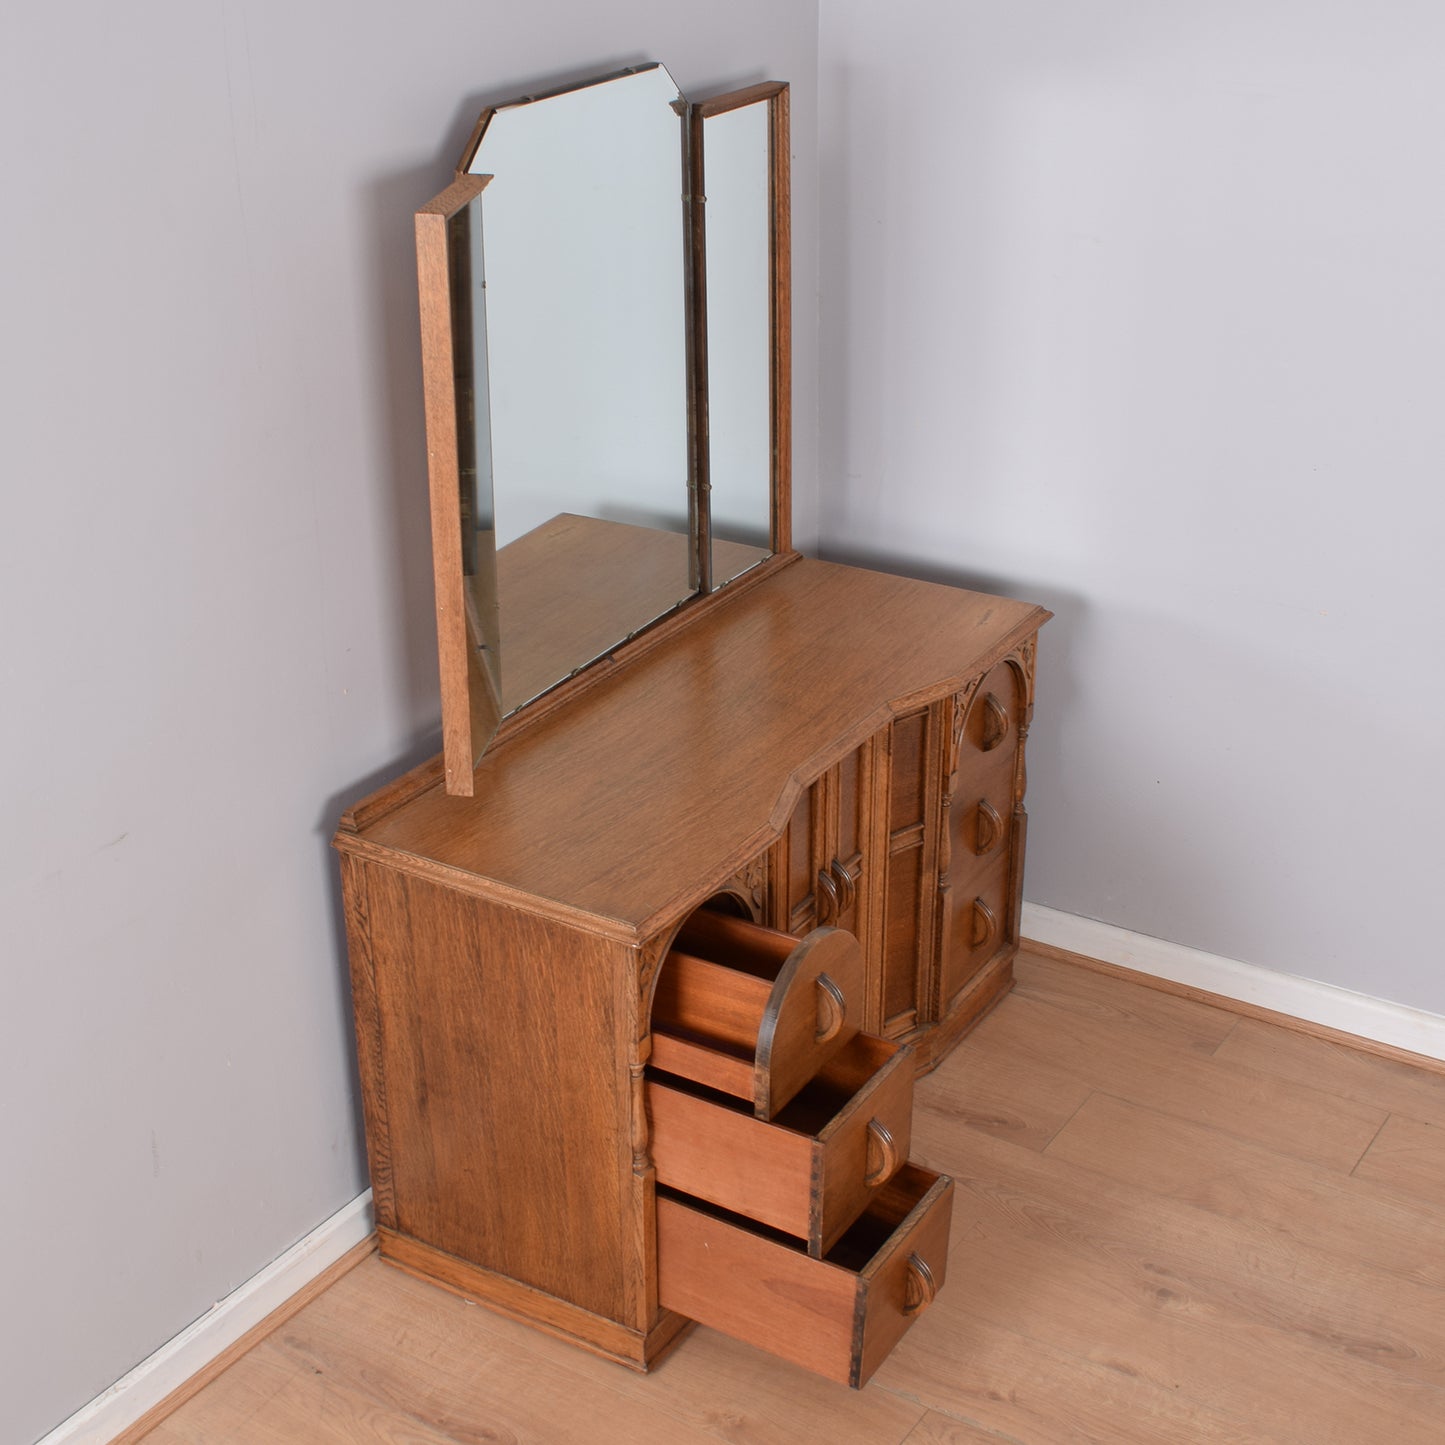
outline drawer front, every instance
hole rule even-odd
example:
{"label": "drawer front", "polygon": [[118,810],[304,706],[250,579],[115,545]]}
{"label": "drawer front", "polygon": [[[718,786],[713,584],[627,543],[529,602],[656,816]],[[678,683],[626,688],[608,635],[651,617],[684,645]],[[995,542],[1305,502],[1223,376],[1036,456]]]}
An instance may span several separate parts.
{"label": "drawer front", "polygon": [[653,1003],[653,1061],[658,1068],[751,1101],[758,1118],[769,1119],[790,1100],[859,1032],[865,966],[860,944],[849,932],[823,927],[801,939],[723,914],[697,914],[684,925],[660,972]]}
{"label": "drawer front", "polygon": [[955,824],[951,859],[961,871],[978,871],[977,864],[996,858],[1009,844],[1014,812],[1012,774],[1005,778],[984,780],[960,780],[959,790],[951,801],[951,814]]}
{"label": "drawer front", "polygon": [[650,1077],[646,1088],[651,1155],[659,1182],[804,1240],[811,1254],[821,1256],[864,1209],[873,1193],[895,1174],[906,1158],[910,1142],[913,1068],[910,1051],[860,1033],[771,1123],[757,1119],[745,1106],[664,1077]]}
{"label": "drawer front", "polygon": [[959,739],[959,765],[963,768],[978,765],[982,759],[990,758],[997,762],[1011,756],[1016,750],[1021,726],[1024,701],[1020,673],[1012,663],[1004,662],[997,665],[986,675],[968,704]]}
{"label": "drawer front", "polygon": [[864,1384],[905,1330],[922,1314],[945,1278],[952,1181],[909,1164],[880,1193],[872,1206],[825,1259],[813,1259],[796,1246],[661,1194],[657,1201],[659,1304],[832,1379],[858,1387]]}
{"label": "drawer front", "polygon": [[1005,847],[1002,853],[978,867],[976,860],[955,856],[955,862],[963,862],[955,882],[952,878],[942,901],[945,914],[945,940],[940,971],[940,1005],[945,1015],[956,996],[1002,949],[1014,945],[1014,911],[1011,893],[1011,850]]}

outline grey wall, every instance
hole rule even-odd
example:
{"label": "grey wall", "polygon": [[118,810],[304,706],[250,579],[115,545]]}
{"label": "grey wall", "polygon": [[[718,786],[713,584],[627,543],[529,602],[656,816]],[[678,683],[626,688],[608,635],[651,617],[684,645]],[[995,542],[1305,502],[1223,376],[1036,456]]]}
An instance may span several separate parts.
{"label": "grey wall", "polygon": [[[7,147],[0,289],[0,397],[6,516],[0,531],[0,737],[5,773],[0,908],[5,1003],[0,1008],[0,1234],[0,1440],[31,1441],[88,1400],[358,1192],[365,1184],[328,835],[341,806],[438,743],[411,212],[444,184],[481,101],[646,58],[662,59],[689,94],[780,76],[795,82],[798,416],[815,417],[816,8],[812,1],[736,0],[724,7],[667,0],[383,3],[172,4],[10,7],[0,48],[0,129]],[[803,536],[816,529],[815,432],[802,424],[797,461]]]}
{"label": "grey wall", "polygon": [[1445,669],[1441,668],[1445,524],[1445,87],[1445,10],[1428,0],[1221,0],[1191,7],[1122,0],[894,0],[825,0],[822,9],[822,419],[826,551],[1006,590],[1056,608],[1041,647],[1039,704],[1031,740],[1030,900],[1188,945],[1445,1014],[1435,898],[1445,854]]}

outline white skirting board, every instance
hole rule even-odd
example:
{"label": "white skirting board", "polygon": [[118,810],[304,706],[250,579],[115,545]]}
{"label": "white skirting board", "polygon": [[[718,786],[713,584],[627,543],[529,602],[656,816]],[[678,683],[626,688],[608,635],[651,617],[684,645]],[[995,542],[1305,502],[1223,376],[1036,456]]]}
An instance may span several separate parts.
{"label": "white skirting board", "polygon": [[375,1228],[370,1189],[343,1207],[90,1402],[43,1437],[36,1445],[104,1445],[188,1380],[351,1249],[369,1237]]}
{"label": "white skirting board", "polygon": [[1356,993],[1333,985],[1284,974],[1137,933],[1122,928],[1025,902],[1020,927],[1024,938],[1267,1009],[1432,1058],[1445,1060],[1445,1017]]}

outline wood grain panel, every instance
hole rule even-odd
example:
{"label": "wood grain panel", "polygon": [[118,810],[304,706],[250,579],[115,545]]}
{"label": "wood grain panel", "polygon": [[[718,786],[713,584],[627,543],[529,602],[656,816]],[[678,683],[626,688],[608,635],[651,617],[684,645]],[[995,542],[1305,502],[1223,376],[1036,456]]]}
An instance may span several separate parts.
{"label": "wood grain panel", "polygon": [[629,1445],[638,1440],[667,1445],[793,1445],[820,1436],[837,1445],[896,1445],[922,1415],[922,1406],[873,1389],[860,1395],[710,1331],[696,1330],[660,1373],[641,1377],[374,1261],[354,1288],[334,1290],[206,1393],[147,1439],[157,1445],[314,1445],[318,1440],[388,1445],[480,1445],[516,1442]]}
{"label": "wood grain panel", "polygon": [[[1039,954],[1026,941],[1014,961],[1015,991],[1020,998],[1028,998],[1120,1030],[1122,1035],[1143,1035],[1156,1044],[1168,1046],[1189,1054],[1226,1059],[1254,1069],[1255,1061],[1220,1046],[1234,1037],[1242,1023],[1237,1015],[1222,1007],[1161,993],[1133,982],[1112,978]],[[1319,1087],[1321,1080],[1295,1076],[1294,1082]],[[1260,1069],[1286,1078],[1291,1076],[1279,1070]],[[1374,1104],[1375,1099],[1363,1098],[1362,1102]]]}
{"label": "wood grain panel", "polygon": [[[1212,1220],[1198,1211],[1112,1185],[1101,1175],[978,1136],[955,1150],[955,1230],[968,1244],[953,1261],[958,1276],[969,1279],[967,1312],[1084,1357],[1096,1356],[1100,1340],[1118,1367],[1208,1405],[1220,1400],[1224,1380],[1234,1409],[1263,1434],[1298,1439],[1299,1393],[1280,1382],[1329,1379],[1333,1393],[1327,1421],[1312,1411],[1309,1439],[1344,1445],[1377,1438],[1432,1445],[1444,1400],[1445,1331],[1440,1310],[1425,1308],[1425,1291],[1392,1291],[1388,1305],[1351,1271],[1277,1247],[1268,1231],[1248,1222]],[[946,1297],[934,1308],[952,1312],[965,1306]],[[1243,1271],[1229,1266],[1236,1258],[1249,1262]]]}
{"label": "wood grain panel", "polygon": [[1128,1030],[1029,998],[1015,995],[1006,1014],[996,1015],[991,1024],[991,1044],[1013,1052],[1020,1066],[1059,1070],[1094,1088],[1124,1097],[1146,1099],[1164,1113],[1212,1126],[1292,1156],[1349,1172],[1384,1121],[1385,1111],[1240,1066],[1181,1055],[1167,1042],[1153,1039],[1146,1029]]}
{"label": "wood grain panel", "polygon": [[804,1239],[810,1234],[813,1141],[807,1136],[758,1120],[749,1112],[729,1109],[655,1079],[647,1085],[651,1149],[659,1181]]}
{"label": "wood grain panel", "polygon": [[1038,1058],[1020,1059],[990,1043],[979,1049],[969,1037],[947,1056],[928,1080],[928,1087],[915,1098],[914,1145],[924,1163],[935,1157],[935,1141],[954,1137],[961,1126],[1036,1150],[1042,1150],[1093,1091],[1092,1083]]}
{"label": "wood grain panel", "polygon": [[[500,1441],[646,1441],[653,1445],[712,1440],[701,1425],[691,1426],[644,1396],[628,1394],[623,1383],[636,1377],[612,1363],[597,1359],[595,1371],[565,1369],[542,1352],[530,1354],[507,1344],[522,1332],[541,1342],[547,1338],[381,1265],[388,1282],[370,1281],[368,1310],[357,1311],[350,1295],[325,1300],[315,1319],[280,1331],[264,1346],[272,1370],[289,1368],[292,1382],[227,1441],[264,1445],[285,1441],[317,1445],[487,1445]],[[405,1308],[407,1321],[399,1338],[388,1339],[387,1327]],[[577,1361],[593,1362],[591,1357],[567,1345],[556,1345]],[[423,1392],[416,1387],[423,1375],[429,1383]]]}
{"label": "wood grain panel", "polygon": [[905,1445],[981,1445],[1009,1445],[1008,1437],[947,1415],[930,1410],[923,1418],[906,1439]]}
{"label": "wood grain panel", "polygon": [[1445,1204],[1445,1129],[1399,1115],[1392,1115],[1385,1123],[1354,1171],[1357,1177],[1377,1181],[1402,1192],[1413,1194],[1439,1207]]}
{"label": "wood grain panel", "polygon": [[673,950],[664,962],[654,996],[653,1023],[657,1030],[690,1035],[752,1054],[756,1050],[759,1032],[772,992],[773,980]]}
{"label": "wood grain panel", "polygon": [[647,1332],[592,1313],[563,1298],[534,1289],[512,1278],[461,1260],[411,1237],[388,1230],[378,1231],[381,1256],[390,1264],[537,1329],[541,1329],[630,1368],[644,1370],[664,1353],[688,1322],[677,1316],[662,1314]]}
{"label": "wood grain panel", "polygon": [[1087,1168],[1121,1184],[1229,1219],[1249,1221],[1276,1234],[1282,1248],[1291,1243],[1353,1262],[1361,1271],[1373,1271],[1445,1290],[1445,1218],[1436,1199],[1419,1199],[1368,1180],[1297,1160],[1206,1126],[1191,1124],[1127,1100],[1094,1094],[1048,1147],[1047,1156]]}
{"label": "wood grain panel", "polygon": [[930,880],[925,873],[922,829],[916,843],[891,850],[886,860],[886,878],[882,982],[882,1015],[885,1031],[891,1035],[906,1032],[916,1022],[921,982],[920,938],[925,936],[921,923],[923,900]]}
{"label": "wood grain panel", "polygon": [[[954,1418],[927,1415],[905,1445],[948,1445],[977,1438],[1016,1445],[1246,1445],[1313,1445],[1311,1438],[1268,1432],[1257,1419],[1206,1404],[1180,1388],[1178,1380],[1157,1381],[1141,1374],[1126,1358],[1127,1339],[1119,1339],[1102,1320],[1100,1333],[1088,1348],[1077,1352],[1049,1344],[1026,1325],[1017,1331],[956,1308],[946,1299],[937,1304],[932,1329],[911,1332],[874,1378],[874,1386],[922,1401]],[[958,1415],[978,1423],[979,1436],[956,1436],[949,1432]],[[1228,1381],[1220,1381],[1219,1396],[1228,1400]]]}
{"label": "wood grain panel", "polygon": [[[1359,1101],[1371,1103],[1437,1127],[1445,1127],[1445,1075],[1423,1073],[1420,1068],[1400,1061],[1372,1056],[1339,1041],[1311,1037],[1291,1029],[1253,1019],[1241,1019],[1220,1046],[1217,1057]],[[1064,967],[1060,970],[1076,975],[1080,970]]]}
{"label": "wood grain panel", "polygon": [[370,922],[387,1091],[397,1229],[461,1259],[504,1274],[607,1318],[624,1319],[627,1300],[619,1259],[631,1220],[624,1218],[624,1156],[618,1145],[630,1137],[628,1080],[616,1067],[613,971],[631,966],[628,950],[512,909],[403,875],[376,869],[370,881]]}

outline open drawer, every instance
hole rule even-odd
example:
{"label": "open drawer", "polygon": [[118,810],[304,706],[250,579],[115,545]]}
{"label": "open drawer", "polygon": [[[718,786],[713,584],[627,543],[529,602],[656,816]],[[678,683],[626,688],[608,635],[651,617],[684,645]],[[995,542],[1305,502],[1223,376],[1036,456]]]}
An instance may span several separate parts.
{"label": "open drawer", "polygon": [[769,1122],[758,1119],[742,1102],[670,1076],[650,1074],[647,1085],[650,1147],[659,1182],[804,1240],[813,1257],[825,1255],[863,1209],[873,1192],[895,1174],[907,1159],[911,1133],[913,1067],[912,1049],[859,1033]]}
{"label": "open drawer", "polygon": [[660,1305],[854,1388],[865,1383],[913,1321],[925,1310],[945,1278],[953,1183],[950,1179],[908,1164],[876,1192],[867,1209],[821,1260],[809,1257],[800,1244],[735,1218],[674,1197],[659,1187],[656,1205]]}
{"label": "open drawer", "polygon": [[844,929],[818,928],[802,939],[740,919],[700,909],[683,926],[660,971],[652,1011],[652,1063],[660,1069],[750,1102],[757,1118],[771,1119],[856,1035],[859,1026],[864,968],[861,944]]}

